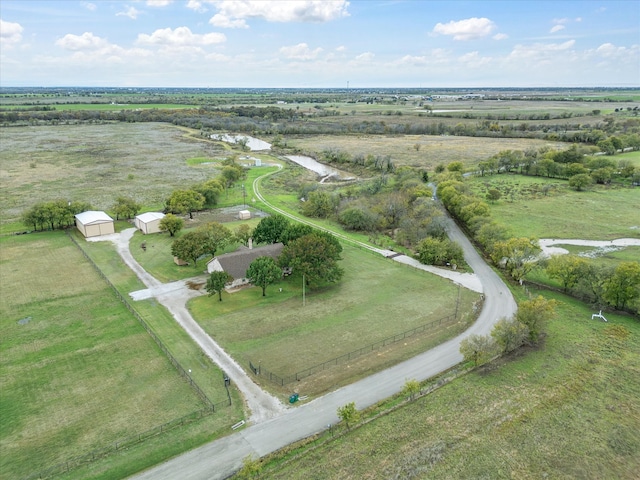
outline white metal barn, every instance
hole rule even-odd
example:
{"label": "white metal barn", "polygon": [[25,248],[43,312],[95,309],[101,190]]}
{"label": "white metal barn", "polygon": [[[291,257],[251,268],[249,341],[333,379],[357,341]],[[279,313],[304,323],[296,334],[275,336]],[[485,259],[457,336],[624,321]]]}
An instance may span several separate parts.
{"label": "white metal barn", "polygon": [[140,230],[143,234],[147,234],[156,233],[160,232],[159,226],[160,222],[165,215],[164,213],[156,212],[148,212],[136,216],[134,220],[135,227]]}
{"label": "white metal barn", "polygon": [[91,237],[111,234],[115,233],[114,222],[112,218],[103,211],[86,211],[79,214],[75,215],[75,222],[78,229],[86,238]]}

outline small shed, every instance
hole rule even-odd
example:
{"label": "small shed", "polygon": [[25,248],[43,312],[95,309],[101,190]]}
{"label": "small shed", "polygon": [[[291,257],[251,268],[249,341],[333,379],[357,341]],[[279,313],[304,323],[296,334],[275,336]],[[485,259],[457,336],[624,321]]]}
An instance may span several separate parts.
{"label": "small shed", "polygon": [[239,211],[239,219],[242,220],[246,220],[251,218],[251,214],[249,210],[241,210],[243,211]]}
{"label": "small shed", "polygon": [[86,211],[75,215],[75,224],[78,229],[86,238],[91,237],[111,234],[115,233],[114,222],[112,218],[103,211]]}
{"label": "small shed", "polygon": [[156,233],[160,232],[159,224],[162,219],[165,215],[164,213],[156,212],[148,212],[136,216],[134,220],[135,227],[140,230],[144,234]]}
{"label": "small shed", "polygon": [[176,256],[174,256],[174,263],[179,266],[183,266],[188,265],[188,262],[183,260]]}

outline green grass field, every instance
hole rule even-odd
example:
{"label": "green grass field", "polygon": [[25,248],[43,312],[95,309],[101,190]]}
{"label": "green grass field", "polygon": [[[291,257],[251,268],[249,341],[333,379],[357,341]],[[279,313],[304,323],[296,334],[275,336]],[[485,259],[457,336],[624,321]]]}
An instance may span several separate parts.
{"label": "green grass field", "polygon": [[[492,217],[509,228],[513,236],[532,236],[538,238],[555,238],[605,240],[628,237],[635,238],[640,237],[640,215],[638,211],[640,192],[635,188],[609,187],[595,185],[587,191],[577,192],[569,188],[567,182],[536,177],[503,174],[483,177],[474,177],[468,181],[474,190],[482,195],[490,188],[496,188],[503,193],[503,197],[494,204],[490,204]],[[548,183],[552,187],[548,195],[544,195],[541,188]]]}
{"label": "green grass field", "polygon": [[[203,407],[202,403],[185,381],[181,379],[151,338],[84,258],[63,232],[0,237],[2,298],[0,316],[3,333],[0,388],[2,392],[0,435],[1,448],[0,469],[4,478],[20,478],[68,459],[132,436]],[[34,251],[39,259],[33,262]]]}
{"label": "green grass field", "polygon": [[[200,297],[190,301],[189,309],[201,326],[247,369],[249,360],[281,376],[289,375],[395,335],[454,313],[457,297],[461,294],[458,322],[451,321],[433,329],[351,363],[348,368],[335,369],[325,376],[311,376],[295,385],[303,394],[315,395],[408,358],[462,331],[473,318],[473,306],[480,299],[478,294],[457,287],[449,281],[352,247],[345,247],[341,264],[347,273],[338,284],[307,289],[305,306],[302,297],[302,279],[294,275],[268,288],[266,297],[262,297],[260,288],[248,288],[232,294],[224,293],[222,303],[215,297]],[[267,382],[261,382],[264,387],[284,396],[292,388],[278,389]]]}
{"label": "green grass field", "polygon": [[[591,321],[591,310],[570,298],[544,293],[561,301],[556,318],[548,325],[546,338],[540,348],[524,350],[466,375],[428,395],[343,435],[344,426],[335,427],[310,446],[274,457],[272,462],[263,468],[260,478],[272,480],[368,478],[373,479],[406,478],[470,479],[485,478],[594,478],[635,479],[640,468],[640,373],[638,369],[640,353],[640,325],[636,319],[611,314],[608,323]],[[382,406],[374,410],[384,411]]]}

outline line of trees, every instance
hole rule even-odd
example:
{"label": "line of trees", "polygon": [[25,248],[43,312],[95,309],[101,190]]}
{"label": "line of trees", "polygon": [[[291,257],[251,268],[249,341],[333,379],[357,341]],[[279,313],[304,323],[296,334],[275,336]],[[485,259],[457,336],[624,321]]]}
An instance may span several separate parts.
{"label": "line of trees", "polygon": [[[607,184],[616,181],[630,180],[632,184],[640,184],[640,170],[636,168],[630,160],[624,159],[617,161],[607,156],[593,156],[598,147],[585,147],[574,144],[566,150],[530,149],[525,151],[515,150],[508,150],[502,151],[486,160],[478,163],[477,168],[481,176],[516,172],[524,175],[539,176],[551,178],[569,179],[571,187],[577,190],[585,189],[591,183]],[[640,149],[640,135],[630,136],[634,138],[633,149]]]}

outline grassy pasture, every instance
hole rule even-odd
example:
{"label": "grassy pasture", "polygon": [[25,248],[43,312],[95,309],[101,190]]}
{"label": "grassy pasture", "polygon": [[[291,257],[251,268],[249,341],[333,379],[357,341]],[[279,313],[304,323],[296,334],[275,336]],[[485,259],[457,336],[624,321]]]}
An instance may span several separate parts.
{"label": "grassy pasture", "polygon": [[[640,468],[640,387],[638,365],[640,354],[640,324],[632,318],[611,314],[608,324],[591,320],[591,310],[580,303],[560,295],[544,293],[561,301],[556,319],[549,324],[545,341],[539,349],[522,351],[493,363],[444,386],[432,393],[343,435],[323,434],[313,448],[300,448],[296,456],[284,454],[276,457],[262,470],[261,478],[273,480],[368,478],[373,479],[404,478],[514,478],[525,479],[548,478],[598,478],[635,479]],[[343,425],[333,428],[333,434],[344,432]]]}
{"label": "grassy pasture", "polygon": [[285,397],[293,386],[303,394],[316,395],[408,358],[463,330],[473,318],[473,304],[479,300],[478,294],[456,287],[452,282],[349,246],[344,249],[342,265],[347,273],[339,284],[307,289],[305,307],[302,301],[302,279],[294,275],[268,288],[266,297],[262,297],[260,288],[247,288],[231,294],[224,294],[222,303],[215,297],[200,297],[190,301],[189,308],[200,325],[246,368],[249,360],[279,375],[289,375],[453,313],[458,295],[461,299],[458,320],[399,342],[344,366],[330,370],[328,376],[316,375],[281,389],[264,380],[263,386]]}
{"label": "grassy pasture", "polygon": [[[0,360],[2,367],[0,382],[1,400],[0,445],[3,453],[0,457],[0,465],[4,478],[18,478],[147,430],[158,425],[201,408],[203,404],[187,384],[181,379],[150,337],[62,232],[0,237],[2,300],[0,304],[0,323],[3,333]],[[129,278],[124,281],[135,287],[136,280]],[[33,261],[34,252],[38,252],[37,261]]]}
{"label": "grassy pasture", "polygon": [[[538,238],[554,238],[608,240],[625,237],[639,238],[640,234],[640,215],[638,211],[640,192],[635,188],[608,187],[595,185],[586,191],[577,192],[569,188],[567,182],[536,177],[502,174],[498,175],[470,178],[469,183],[475,191],[481,194],[490,188],[496,188],[503,193],[503,198],[490,206],[493,218],[508,227],[514,236],[532,236]],[[541,190],[544,184],[551,184],[552,188],[546,197]]]}
{"label": "grassy pasture", "polygon": [[564,148],[563,144],[541,140],[523,139],[507,139],[446,136],[413,135],[395,136],[385,136],[349,135],[341,136],[321,135],[313,136],[309,135],[303,137],[287,136],[285,140],[288,146],[298,148],[306,152],[314,152],[319,153],[324,150],[335,149],[348,152],[352,155],[362,154],[366,156],[368,154],[384,156],[389,155],[396,166],[407,165],[426,168],[432,171],[439,164],[447,164],[454,161],[461,161],[468,167],[474,166],[479,162],[503,150],[525,150],[529,148],[539,148],[545,146],[559,149]]}
{"label": "grassy pasture", "polygon": [[632,162],[636,169],[640,169],[640,151],[630,151],[632,152],[627,152],[615,155],[614,157],[609,157],[615,160],[628,160]]}
{"label": "grassy pasture", "polygon": [[185,188],[218,174],[214,165],[187,166],[187,160],[194,158],[225,158],[228,153],[222,146],[212,142],[187,138],[184,130],[165,124],[141,123],[102,125],[70,125],[46,127],[20,127],[2,128],[0,147],[0,177],[4,186],[0,192],[0,203],[3,207],[0,219],[2,224],[19,219],[22,212],[38,202],[58,199],[79,200],[88,202],[98,209],[109,210],[119,195],[133,197],[148,210],[162,208],[165,199],[174,189]]}

